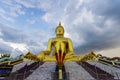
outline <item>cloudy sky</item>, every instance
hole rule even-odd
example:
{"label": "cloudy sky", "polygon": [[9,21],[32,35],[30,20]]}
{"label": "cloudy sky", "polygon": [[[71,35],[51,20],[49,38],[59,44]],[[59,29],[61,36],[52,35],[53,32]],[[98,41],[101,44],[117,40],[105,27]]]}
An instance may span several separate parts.
{"label": "cloudy sky", "polygon": [[[47,43],[49,38],[54,37],[55,37],[54,31],[60,20],[65,29],[65,37],[68,37],[72,39],[73,44],[75,51],[77,54],[90,52],[91,50],[97,52],[95,53],[100,53],[104,55],[104,54],[108,56],[120,56],[120,50],[118,50],[120,47],[120,0],[0,0],[0,53],[11,53],[13,57],[14,56],[24,53],[25,54],[28,50],[32,52],[33,53],[38,53],[41,51],[46,49]],[[113,49],[115,50],[110,50]]]}

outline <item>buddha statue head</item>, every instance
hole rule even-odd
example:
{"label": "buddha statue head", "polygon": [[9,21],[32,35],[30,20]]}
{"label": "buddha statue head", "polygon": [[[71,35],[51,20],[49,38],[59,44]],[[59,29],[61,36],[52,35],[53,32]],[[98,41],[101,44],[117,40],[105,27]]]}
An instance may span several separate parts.
{"label": "buddha statue head", "polygon": [[64,29],[62,25],[61,24],[60,22],[59,24],[55,30],[56,36],[59,37],[63,37],[64,35]]}

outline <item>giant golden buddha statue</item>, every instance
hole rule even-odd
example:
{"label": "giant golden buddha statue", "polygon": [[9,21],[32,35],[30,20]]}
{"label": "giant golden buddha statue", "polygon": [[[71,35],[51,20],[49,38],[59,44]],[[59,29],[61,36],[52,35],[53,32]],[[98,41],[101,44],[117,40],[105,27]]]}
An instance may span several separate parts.
{"label": "giant golden buddha statue", "polygon": [[[96,55],[92,52],[90,54],[76,55],[74,52],[72,42],[70,38],[68,38],[64,37],[64,33],[65,31],[62,25],[61,24],[60,22],[59,24],[56,28],[55,30],[56,36],[56,37],[49,39],[47,47],[48,48],[44,51],[40,52],[40,53],[35,55],[30,52],[27,53],[24,57],[29,59],[37,61],[40,61],[47,62],[45,61],[50,62],[57,62],[58,65],[60,61],[61,63],[62,64],[67,61],[68,62],[69,60],[69,62],[73,61],[71,62],[76,61],[74,62],[81,61],[85,61],[92,60],[96,59]],[[50,56],[50,53],[52,53],[52,56]]]}

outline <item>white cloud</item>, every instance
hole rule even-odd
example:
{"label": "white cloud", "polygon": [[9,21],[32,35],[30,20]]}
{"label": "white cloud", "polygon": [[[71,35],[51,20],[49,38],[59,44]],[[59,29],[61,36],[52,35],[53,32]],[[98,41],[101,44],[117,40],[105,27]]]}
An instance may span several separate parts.
{"label": "white cloud", "polygon": [[41,18],[44,20],[49,23],[50,22],[55,22],[56,20],[54,16],[55,15],[57,14],[54,12],[52,13],[47,13]]}
{"label": "white cloud", "polygon": [[4,41],[3,39],[0,39],[0,42],[9,46],[13,48],[13,49],[10,50],[12,51],[16,49],[20,50],[22,52],[26,51],[27,49],[26,50],[27,45],[22,43],[16,43]]}
{"label": "white cloud", "polygon": [[[25,13],[23,8],[27,9],[29,10],[30,8],[39,10],[44,12],[42,15],[41,19],[45,22],[47,23],[56,24],[60,21],[61,21],[65,29],[65,36],[70,37],[73,41],[74,47],[77,47],[82,48],[86,47],[90,50],[91,49],[97,48],[101,48],[101,44],[105,45],[103,47],[107,49],[109,46],[113,46],[114,44],[114,42],[116,46],[120,44],[118,44],[115,43],[120,39],[119,37],[120,31],[119,33],[120,26],[119,28],[120,22],[119,24],[120,18],[120,13],[119,8],[120,8],[119,4],[120,2],[119,0],[115,0],[114,3],[112,1],[106,0],[107,1],[103,0],[98,1],[94,0],[66,0],[53,0],[55,1],[49,0],[28,0],[30,1],[24,0],[16,0],[15,2],[16,4],[13,9],[13,3],[14,4],[12,0],[9,1],[4,4],[11,5],[12,7],[10,7],[11,9],[10,14],[6,13],[7,10],[1,8],[0,11],[1,12],[0,15],[2,18],[10,21],[14,21],[14,18],[12,17],[18,17],[16,16],[27,14]],[[32,40],[30,35],[29,39],[31,39],[26,43],[29,44],[34,44],[34,46],[30,46],[31,50],[32,49],[36,46],[41,45],[43,45],[41,41],[38,43],[39,40],[43,39],[43,37],[40,39]],[[26,21],[31,24],[35,24],[35,20],[29,19]],[[33,16],[35,16],[35,13],[29,13]],[[33,36],[32,34],[32,38],[35,38],[35,33]],[[17,41],[16,37],[12,37],[15,38]],[[6,14],[8,15],[10,16],[6,16]],[[36,40],[37,40],[37,44],[36,41]],[[37,32],[36,33],[37,35]]]}
{"label": "white cloud", "polygon": [[12,48],[13,46],[13,49],[18,49],[23,52],[24,51],[28,50],[26,49],[27,45],[22,43],[15,43],[7,42],[9,43]]}
{"label": "white cloud", "polygon": [[9,6],[10,11],[10,15],[13,17],[18,17],[20,15],[24,15],[25,14],[25,10],[24,12],[23,9],[21,5],[17,4],[13,4],[13,6]]}
{"label": "white cloud", "polygon": [[6,13],[4,9],[2,8],[0,8],[0,13],[4,13],[5,14]]}
{"label": "white cloud", "polygon": [[26,20],[28,24],[33,24],[37,21],[34,20],[28,19]]}
{"label": "white cloud", "polygon": [[2,31],[1,33],[1,28],[0,30],[0,37],[3,36]]}
{"label": "white cloud", "polygon": [[0,9],[0,17],[8,21],[13,22],[14,22],[14,19],[6,15],[8,14],[5,9],[1,8]]}
{"label": "white cloud", "polygon": [[0,17],[5,20],[10,22],[14,22],[16,17],[20,17],[18,16],[23,15],[25,14],[25,12],[20,4],[16,4],[13,0],[8,0],[6,1],[2,0],[1,2],[0,0],[1,5],[0,12]]}
{"label": "white cloud", "polygon": [[36,7],[37,7],[45,11],[49,11],[47,10],[51,9],[52,5],[52,0],[39,0],[41,1],[37,2],[38,3]]}
{"label": "white cloud", "polygon": [[[36,54],[34,53],[39,53],[40,51],[45,50],[45,49],[47,45],[48,38],[46,34],[47,33],[43,33],[45,32],[41,30],[35,30],[31,32],[26,32],[22,30],[14,29],[16,28],[11,28],[6,26],[0,25],[0,32],[2,35],[0,37],[0,42],[1,46],[0,47],[0,51],[1,53],[5,50],[5,52],[10,51],[8,52],[15,56],[19,55],[15,53],[18,52],[20,52],[20,54],[23,53],[21,54],[25,53],[24,54],[29,50],[33,53]],[[8,46],[5,48],[1,48],[4,46],[3,45]],[[7,51],[6,48],[7,50],[8,47],[8,49]]]}
{"label": "white cloud", "polygon": [[13,48],[8,44],[4,42],[6,41],[3,41],[0,37],[0,53],[9,53],[7,54],[11,53]]}
{"label": "white cloud", "polygon": [[0,12],[0,17],[5,20],[7,21],[14,22],[14,19],[5,15],[1,13]]}
{"label": "white cloud", "polygon": [[52,1],[50,0],[34,0],[36,1],[32,0],[16,0],[17,3],[22,5],[26,8],[34,8],[41,9],[45,11],[49,10],[50,9],[52,5]]}
{"label": "white cloud", "polygon": [[16,2],[23,5],[24,7],[29,8],[34,8],[35,6],[34,4],[33,6],[33,1],[28,0],[30,1],[20,0],[16,0]]}
{"label": "white cloud", "polygon": [[24,51],[24,53],[20,50],[17,48],[15,49],[13,49],[12,53],[10,55],[11,58],[14,58],[22,54],[24,54],[28,52],[29,51]]}
{"label": "white cloud", "polygon": [[120,57],[120,53],[119,55],[120,51],[120,47],[116,47],[118,48],[106,49],[108,50],[102,50],[95,53],[98,54],[102,54],[103,56],[112,57],[110,58],[115,57]]}
{"label": "white cloud", "polygon": [[[73,0],[68,0],[67,3],[63,1],[60,2],[64,2],[64,6],[63,4],[62,6],[57,3],[54,5],[55,7],[52,6],[43,16],[42,18],[47,22],[52,23],[57,23],[60,21],[62,21],[65,28],[66,34],[64,35],[70,37],[73,41],[74,47],[78,47],[77,46],[80,48],[85,47],[90,50],[90,49],[95,50],[99,50],[99,48],[103,47],[102,45],[99,44],[104,44],[104,48],[105,49],[109,48],[113,46],[120,46],[120,45],[115,43],[119,41],[119,39],[120,39],[118,30],[120,29],[119,24],[120,26],[118,17],[120,17],[118,13],[120,12],[118,9],[120,7],[119,5],[116,5],[120,2],[118,0],[113,4],[112,5],[112,1],[106,0],[108,1],[98,1],[98,2],[94,0],[91,1],[87,0],[79,0],[71,1]],[[110,3],[111,5],[107,4]],[[106,7],[105,8],[105,9],[102,8]],[[100,7],[101,5],[101,9]],[[116,7],[117,9],[115,9]]]}

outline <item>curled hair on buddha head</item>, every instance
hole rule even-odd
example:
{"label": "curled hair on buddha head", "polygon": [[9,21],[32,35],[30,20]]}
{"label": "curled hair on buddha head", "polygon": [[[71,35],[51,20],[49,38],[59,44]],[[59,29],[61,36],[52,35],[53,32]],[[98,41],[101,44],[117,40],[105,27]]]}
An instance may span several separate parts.
{"label": "curled hair on buddha head", "polygon": [[58,23],[60,24],[56,27],[55,32],[56,33],[58,28],[62,28],[63,30],[63,35],[64,33],[64,28],[61,24],[61,22]]}

